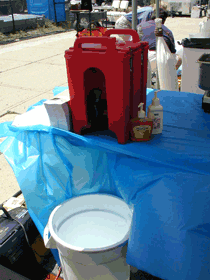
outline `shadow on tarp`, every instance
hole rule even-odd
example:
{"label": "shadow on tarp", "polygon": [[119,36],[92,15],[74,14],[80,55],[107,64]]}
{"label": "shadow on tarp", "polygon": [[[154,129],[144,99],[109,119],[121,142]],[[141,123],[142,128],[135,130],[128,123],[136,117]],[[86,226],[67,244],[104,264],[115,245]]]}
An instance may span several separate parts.
{"label": "shadow on tarp", "polygon": [[[210,153],[209,149],[210,141],[206,136],[209,132],[207,124],[202,126],[203,121],[210,118],[195,108],[194,113],[199,125],[194,124],[192,116],[188,116],[191,121],[191,129],[188,128],[188,124],[181,119],[176,104],[187,113],[189,104],[193,102],[198,102],[200,97],[194,99],[194,95],[183,94],[182,98],[178,103],[178,98],[168,97],[168,92],[161,92],[159,96],[163,105],[168,99],[172,102],[164,107],[165,120],[163,134],[146,143],[132,143],[124,145],[118,144],[116,139],[105,139],[89,135],[85,137],[76,134],[51,127],[47,127],[40,125],[29,127],[13,127],[11,122],[0,124],[0,137],[9,136],[0,144],[0,149],[12,168],[25,198],[29,212],[39,231],[42,236],[50,214],[55,207],[64,201],[73,197],[90,193],[105,193],[114,195],[124,199],[129,205],[134,207],[133,221],[128,246],[127,263],[160,278],[171,280],[183,279],[188,280],[208,279],[210,267],[210,218],[209,214],[210,206]],[[56,260],[60,264],[57,250],[53,249],[52,252]],[[200,129],[204,130],[199,136],[196,132]],[[188,104],[181,102],[188,97]],[[175,123],[175,118],[177,126],[173,127],[170,122]],[[153,93],[148,98],[150,104]],[[180,133],[176,134],[178,128]],[[173,113],[176,112],[176,119]]]}

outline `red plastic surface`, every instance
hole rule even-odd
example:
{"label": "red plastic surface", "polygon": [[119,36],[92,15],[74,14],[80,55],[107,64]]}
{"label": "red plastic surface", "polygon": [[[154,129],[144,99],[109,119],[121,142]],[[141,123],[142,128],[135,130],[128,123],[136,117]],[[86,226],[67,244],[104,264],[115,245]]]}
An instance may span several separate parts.
{"label": "red plastic surface", "polygon": [[142,57],[141,62],[142,60],[141,67],[141,78],[140,91],[142,95],[142,100],[144,100],[145,101],[141,101],[145,104],[143,109],[144,109],[146,113],[146,97],[147,79],[147,71],[148,57],[148,53],[149,47],[148,42],[144,42],[142,41],[141,43],[143,51],[142,53]]}
{"label": "red plastic surface", "polygon": [[140,42],[139,36],[137,32],[135,30],[131,29],[111,29],[107,30],[104,34],[104,36],[106,36],[110,37],[110,35],[128,35],[132,36],[132,42],[135,43]]}
{"label": "red plastic surface", "polygon": [[[105,37],[90,37],[81,37],[76,39],[74,46],[65,52],[68,82],[70,95],[70,105],[72,113],[73,128],[75,133],[81,134],[82,129],[89,126],[87,111],[87,97],[92,88],[100,88],[102,92],[101,98],[106,99],[107,103],[108,125],[109,129],[115,133],[119,143],[124,144],[129,138],[130,131],[129,123],[130,119],[137,116],[138,108],[138,104],[142,102],[146,103],[146,89],[141,94],[141,89],[145,83],[141,78],[141,74],[142,68],[147,74],[147,53],[145,62],[141,62],[142,55],[144,52],[144,46],[139,42],[139,48],[135,44],[135,49],[125,46],[119,47],[115,38]],[[144,70],[142,66],[144,64]]]}
{"label": "red plastic surface", "polygon": [[[91,30],[91,36],[103,36],[107,29],[107,28],[102,27],[98,27],[94,30]],[[84,31],[78,32],[78,37],[86,36],[90,36],[90,30],[86,29],[82,30]]]}

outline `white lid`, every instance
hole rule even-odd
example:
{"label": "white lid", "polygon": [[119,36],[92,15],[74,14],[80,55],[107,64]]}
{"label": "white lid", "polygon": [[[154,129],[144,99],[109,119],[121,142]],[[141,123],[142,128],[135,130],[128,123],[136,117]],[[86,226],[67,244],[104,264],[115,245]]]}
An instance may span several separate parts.
{"label": "white lid", "polygon": [[160,105],[160,101],[158,97],[157,96],[157,92],[159,91],[155,91],[154,96],[154,98],[152,100],[152,105],[156,106]]}
{"label": "white lid", "polygon": [[162,28],[162,19],[160,18],[156,18],[155,21],[157,29],[158,28]]}
{"label": "white lid", "polygon": [[137,106],[141,109],[140,110],[138,113],[138,118],[145,118],[145,110],[144,112],[143,107],[144,103],[141,103]]}

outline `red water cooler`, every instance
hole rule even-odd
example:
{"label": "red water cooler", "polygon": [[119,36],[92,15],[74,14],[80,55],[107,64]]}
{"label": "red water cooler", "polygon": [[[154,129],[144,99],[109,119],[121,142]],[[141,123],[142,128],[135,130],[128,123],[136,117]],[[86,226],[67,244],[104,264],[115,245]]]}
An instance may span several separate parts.
{"label": "red water cooler", "polygon": [[[96,131],[103,129],[101,125],[106,117],[107,123],[107,128],[116,134],[119,143],[124,144],[129,139],[130,133],[130,119],[136,117],[138,112],[138,105],[141,101],[146,104],[147,61],[148,43],[144,42],[140,42],[137,32],[129,29],[125,30],[114,30],[109,30],[101,37],[81,37],[76,39],[74,46],[65,52],[68,82],[70,95],[70,99],[69,103],[72,114],[73,129],[75,133],[80,134],[87,129],[93,127]],[[110,34],[129,34],[133,37],[133,41],[121,44],[116,43],[116,38],[111,38]],[[94,119],[97,119],[100,114],[102,120],[94,123]],[[96,106],[100,103],[100,108],[104,112],[100,113]]]}

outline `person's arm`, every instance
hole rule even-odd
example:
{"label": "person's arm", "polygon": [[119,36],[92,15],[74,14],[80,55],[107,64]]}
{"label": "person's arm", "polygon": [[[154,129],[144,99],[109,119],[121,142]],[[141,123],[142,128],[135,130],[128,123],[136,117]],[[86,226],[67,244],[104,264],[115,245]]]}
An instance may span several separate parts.
{"label": "person's arm", "polygon": [[168,47],[171,52],[172,53],[176,53],[174,38],[172,33],[163,31],[163,29],[161,29],[155,28],[155,31],[154,32],[156,37],[163,37],[165,41],[168,46]]}
{"label": "person's arm", "polygon": [[176,65],[175,66],[177,71],[178,69],[181,65],[182,63],[182,59],[180,55],[176,55]]}
{"label": "person's arm", "polygon": [[176,53],[175,44],[174,36],[173,36],[172,32],[168,31],[166,31],[165,33],[164,31],[163,37],[164,35],[164,40],[165,40],[171,52],[172,53]]}

